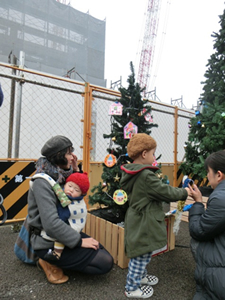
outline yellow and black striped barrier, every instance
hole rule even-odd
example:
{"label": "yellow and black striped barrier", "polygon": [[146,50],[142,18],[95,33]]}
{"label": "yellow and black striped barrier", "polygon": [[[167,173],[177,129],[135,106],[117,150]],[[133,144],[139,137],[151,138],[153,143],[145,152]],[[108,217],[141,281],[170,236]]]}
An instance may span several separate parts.
{"label": "yellow and black striped barrier", "polygon": [[[7,212],[7,221],[10,221],[25,218],[27,214],[27,198],[29,187],[29,177],[33,176],[35,172],[35,161],[18,161],[14,162],[8,161],[0,161],[0,192],[3,198],[3,203],[4,207]],[[2,213],[0,210],[0,220],[2,217]]]}

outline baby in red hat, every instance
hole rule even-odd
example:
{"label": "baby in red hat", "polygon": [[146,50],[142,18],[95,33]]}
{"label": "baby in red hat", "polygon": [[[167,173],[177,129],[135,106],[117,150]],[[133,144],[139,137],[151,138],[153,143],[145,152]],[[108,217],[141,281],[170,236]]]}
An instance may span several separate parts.
{"label": "baby in red hat", "polygon": [[[70,201],[70,204],[65,207],[58,205],[58,210],[59,218],[65,222],[78,232],[82,231],[84,227],[86,222],[87,212],[86,204],[83,198],[86,194],[90,186],[90,183],[86,172],[82,173],[77,172],[70,175],[66,180],[64,187],[64,192]],[[64,248],[63,244],[57,241],[54,241],[54,250],[50,249],[45,256],[46,259],[51,260],[58,260],[61,256]],[[51,237],[45,236],[41,234],[43,238],[47,239],[51,239]]]}

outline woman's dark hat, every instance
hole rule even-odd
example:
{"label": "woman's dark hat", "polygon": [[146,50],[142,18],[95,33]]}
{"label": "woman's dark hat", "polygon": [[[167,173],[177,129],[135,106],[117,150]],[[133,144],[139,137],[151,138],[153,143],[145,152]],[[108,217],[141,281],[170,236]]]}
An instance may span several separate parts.
{"label": "woman's dark hat", "polygon": [[72,146],[72,142],[66,137],[64,136],[58,135],[54,137],[53,137],[47,141],[43,147],[42,146],[41,153],[42,155],[48,158],[56,154],[60,151]]}

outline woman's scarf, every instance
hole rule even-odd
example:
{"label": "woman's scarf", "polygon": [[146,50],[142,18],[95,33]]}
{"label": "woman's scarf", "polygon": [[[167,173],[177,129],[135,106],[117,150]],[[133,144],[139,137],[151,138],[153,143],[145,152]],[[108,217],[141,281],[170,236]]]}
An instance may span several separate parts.
{"label": "woman's scarf", "polygon": [[62,184],[64,184],[66,180],[67,177],[73,173],[73,170],[71,166],[69,170],[64,170],[52,164],[44,157],[41,157],[37,160],[36,165],[36,174],[39,173],[43,173],[47,174],[54,179],[57,183]]}

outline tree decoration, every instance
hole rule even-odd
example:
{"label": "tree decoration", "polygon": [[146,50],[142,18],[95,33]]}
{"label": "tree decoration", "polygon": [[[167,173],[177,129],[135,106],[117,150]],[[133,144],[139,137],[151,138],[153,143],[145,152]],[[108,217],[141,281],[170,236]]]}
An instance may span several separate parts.
{"label": "tree decoration", "polygon": [[115,102],[111,104],[109,110],[109,115],[122,115],[122,113],[123,105],[119,102]]}
{"label": "tree decoration", "polygon": [[124,139],[129,139],[135,134],[139,131],[138,130],[137,126],[133,123],[131,122],[129,122],[125,125],[124,130]]}
{"label": "tree decoration", "polygon": [[114,182],[119,182],[120,181],[120,177],[118,176],[118,172],[114,178]]}
{"label": "tree decoration", "polygon": [[[89,204],[93,205],[97,204],[101,206],[107,207],[107,216],[101,209],[101,217],[105,216],[104,218],[114,223],[119,223],[124,221],[125,213],[128,207],[127,202],[118,204],[114,201],[113,196],[115,191],[120,190],[121,166],[123,164],[130,163],[133,161],[128,157],[127,150],[127,145],[130,139],[124,138],[124,128],[129,122],[133,122],[132,129],[136,132],[135,127],[138,128],[138,132],[149,134],[151,133],[152,128],[157,127],[157,124],[147,122],[143,114],[139,115],[139,112],[142,112],[145,107],[147,113],[151,113],[151,107],[149,102],[142,100],[142,95],[143,89],[141,89],[138,83],[135,83],[135,78],[133,65],[131,62],[131,74],[128,78],[128,88],[121,87],[119,90],[121,94],[119,101],[123,107],[122,111],[122,115],[111,115],[111,132],[103,135],[103,139],[109,139],[109,147],[106,149],[109,155],[114,155],[116,158],[113,165],[111,159],[105,157],[101,179],[102,177],[102,182],[92,188],[89,197]],[[110,217],[108,211],[110,210]]]}
{"label": "tree decoration", "polygon": [[153,119],[150,113],[148,111],[147,113],[145,107],[142,111],[142,115],[143,114],[146,121],[150,123],[153,123]]}
{"label": "tree decoration", "polygon": [[154,160],[152,164],[152,166],[158,166],[157,160],[156,159],[154,155]]}
{"label": "tree decoration", "polygon": [[116,163],[116,157],[114,155],[110,154],[106,155],[106,156],[104,160],[104,164],[108,167],[113,167]]}
{"label": "tree decoration", "polygon": [[116,190],[113,195],[113,199],[116,204],[121,205],[126,204],[124,203],[128,200],[127,195],[125,191],[121,189],[117,190]]}
{"label": "tree decoration", "polygon": [[[196,182],[200,186],[207,174],[204,165],[204,161],[211,153],[225,149],[225,120],[224,122],[225,114],[225,103],[224,99],[225,91],[225,75],[224,71],[225,67],[224,53],[225,29],[225,9],[219,17],[220,30],[212,33],[213,47],[213,52],[210,56],[206,65],[207,67],[202,84],[201,105],[201,115],[195,116],[190,120],[191,126],[188,136],[187,146],[185,150],[185,161],[182,163],[180,168],[183,174],[191,174],[195,175]],[[207,185],[207,180],[203,183]],[[203,123],[206,126],[202,126]],[[199,121],[202,123],[197,123]]]}
{"label": "tree decoration", "polygon": [[181,220],[183,209],[185,205],[185,201],[180,201],[182,200],[178,201],[177,206],[177,208],[175,216],[175,220],[173,230],[173,231],[177,236],[177,232],[178,233]]}

